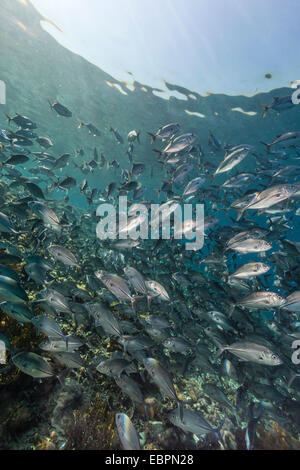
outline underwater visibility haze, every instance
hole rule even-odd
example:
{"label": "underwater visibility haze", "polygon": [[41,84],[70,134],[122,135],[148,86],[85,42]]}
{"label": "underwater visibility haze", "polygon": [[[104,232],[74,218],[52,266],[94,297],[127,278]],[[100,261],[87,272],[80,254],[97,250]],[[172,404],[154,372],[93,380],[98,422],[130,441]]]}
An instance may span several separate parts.
{"label": "underwater visibility haze", "polygon": [[298,52],[300,6],[296,0],[233,1],[139,1],[1,0],[0,31],[1,58],[0,75],[0,450],[205,450],[300,449],[300,319],[300,232],[299,228],[300,168],[300,72]]}

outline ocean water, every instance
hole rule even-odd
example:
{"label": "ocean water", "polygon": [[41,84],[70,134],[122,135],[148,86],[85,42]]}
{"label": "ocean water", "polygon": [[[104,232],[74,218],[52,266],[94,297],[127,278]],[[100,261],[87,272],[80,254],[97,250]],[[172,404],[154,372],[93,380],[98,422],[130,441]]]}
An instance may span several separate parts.
{"label": "ocean water", "polygon": [[[167,90],[178,93],[164,100],[150,84],[135,82],[130,86],[62,46],[41,26],[42,16],[28,1],[3,0],[1,4],[0,31],[1,57],[0,79],[5,85],[5,97],[0,104],[1,182],[1,274],[0,339],[7,350],[0,377],[0,449],[134,449],[139,447],[145,450],[220,449],[299,449],[299,382],[291,344],[299,335],[299,301],[289,307],[287,297],[299,290],[299,235],[298,194],[300,149],[298,136],[300,107],[290,101],[294,89],[289,86],[256,93],[251,96],[215,93],[199,93],[169,82],[165,83]],[[123,250],[112,240],[100,241],[96,234],[98,205],[106,202],[118,209],[119,195],[127,195],[129,203],[162,204],[168,201],[204,205],[204,218],[215,217],[214,223],[205,232],[203,248],[186,250],[186,240],[140,240],[138,246]],[[275,187],[279,193],[281,203],[267,202],[262,209],[247,208],[239,221],[232,203],[254,192],[259,201],[264,190]],[[271,248],[242,253],[225,244],[241,231],[248,240],[255,229],[264,230],[255,240],[267,240]],[[247,275],[233,283],[227,277],[243,265],[252,262],[268,263],[269,271],[259,276]],[[273,299],[262,305],[242,305],[241,300],[254,292],[273,292],[283,297],[278,304]],[[215,174],[220,164],[239,145],[245,146],[246,158],[223,173]],[[178,152],[167,152],[177,136],[188,133],[195,135],[195,140]],[[238,188],[222,187],[228,178],[248,172],[252,179]],[[182,194],[188,182],[201,175],[205,181],[191,199]],[[48,338],[60,339],[62,357],[39,346]],[[235,343],[248,352],[247,360],[227,349],[218,358],[218,349]],[[167,298],[159,300],[144,282],[152,280],[167,291]],[[162,140],[158,130],[171,123],[178,123],[181,129]],[[188,161],[192,170],[177,184],[174,180],[177,168]],[[60,102],[72,112],[72,117],[62,116],[48,105]],[[99,364],[112,359],[118,362],[118,372],[99,368]],[[57,325],[37,327],[36,316],[49,317]],[[43,218],[45,207],[55,211],[59,222]],[[276,97],[286,97],[287,109],[276,108]],[[296,132],[273,146],[265,146],[287,132]],[[143,163],[142,173],[136,176],[132,171],[134,163]],[[56,169],[54,161],[67,152],[66,162]],[[130,183],[144,190],[142,196],[136,198]],[[120,295],[120,278],[126,281],[125,298]],[[128,135],[133,130],[140,133],[130,146]],[[39,136],[51,139],[49,148],[40,140]],[[17,115],[29,117],[19,127]],[[180,158],[174,163],[166,163],[170,155]],[[39,209],[29,204],[38,200],[44,207]],[[176,405],[184,407],[182,422]],[[96,127],[98,136],[86,126],[90,123]],[[73,336],[83,343],[72,347]],[[126,268],[134,268],[133,280]],[[149,134],[158,134],[152,144]],[[26,161],[16,161],[19,156],[27,156]],[[253,346],[260,358],[254,360]],[[108,188],[112,182],[114,187],[110,195]],[[65,178],[72,178],[69,188]],[[170,346],[163,342],[171,337]],[[167,180],[169,189],[162,186]]]}

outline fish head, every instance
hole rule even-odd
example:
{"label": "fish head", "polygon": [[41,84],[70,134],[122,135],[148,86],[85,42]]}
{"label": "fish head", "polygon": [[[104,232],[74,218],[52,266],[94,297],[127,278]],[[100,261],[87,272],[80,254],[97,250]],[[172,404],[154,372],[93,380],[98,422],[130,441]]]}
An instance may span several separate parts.
{"label": "fish head", "polygon": [[165,348],[169,349],[173,347],[174,346],[174,342],[173,338],[167,338],[167,339],[162,342],[164,343],[162,343]]}
{"label": "fish head", "polygon": [[283,363],[279,356],[271,351],[266,351],[268,352],[262,352],[260,355],[259,359],[266,365],[273,366],[277,366],[282,364]]}

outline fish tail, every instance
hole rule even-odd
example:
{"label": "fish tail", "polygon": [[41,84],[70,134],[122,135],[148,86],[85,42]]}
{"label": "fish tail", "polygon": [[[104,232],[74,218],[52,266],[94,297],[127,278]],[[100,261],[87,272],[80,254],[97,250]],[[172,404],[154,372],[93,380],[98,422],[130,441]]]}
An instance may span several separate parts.
{"label": "fish tail", "polygon": [[49,99],[47,100],[51,109],[53,109],[53,107]]}
{"label": "fish tail", "polygon": [[228,313],[229,317],[230,318],[235,308],[235,304],[233,303],[231,303],[230,308]]}
{"label": "fish tail", "polygon": [[85,345],[90,349],[94,348],[93,347],[93,345],[88,341],[86,341]]}
{"label": "fish tail", "polygon": [[264,406],[262,402],[259,402],[259,412],[256,418],[255,417],[256,421],[257,423],[261,418],[263,415],[265,411],[265,410]]}
{"label": "fish tail", "polygon": [[145,383],[145,370],[143,369],[144,370],[139,370],[139,374],[143,382]]}
{"label": "fish tail", "polygon": [[158,194],[158,200],[160,197],[160,190],[158,189],[153,190]]}
{"label": "fish tail", "polygon": [[52,183],[49,188],[49,191],[53,191],[57,185],[57,183],[56,182],[51,180],[52,182]]}
{"label": "fish tail", "polygon": [[178,406],[178,410],[181,422],[183,422],[183,401],[179,399],[177,401]]}
{"label": "fish tail", "polygon": [[224,424],[225,420],[226,419],[224,419],[217,428],[212,431],[216,434],[216,435],[218,439],[222,444],[225,449],[225,444],[222,436],[220,431],[221,431],[222,428]]}
{"label": "fish tail", "polygon": [[151,297],[150,293],[148,296],[147,294],[147,302],[148,308],[150,311],[151,305],[152,295]]}
{"label": "fish tail", "polygon": [[267,152],[269,153],[270,152],[270,148],[271,144],[266,143],[262,141],[260,143],[266,146],[267,148]]}
{"label": "fish tail", "polygon": [[226,346],[222,346],[217,340],[215,342],[218,348],[218,350],[216,354],[214,362],[218,361],[217,360],[226,349]]}
{"label": "fish tail", "polygon": [[63,388],[65,384],[64,381],[64,380],[69,372],[69,370],[71,369],[67,368],[62,371],[56,376],[60,383]]}
{"label": "fish tail", "polygon": [[237,221],[239,221],[243,214],[245,210],[245,208],[241,209],[239,209],[237,210],[238,214],[237,217]]}
{"label": "fish tail", "polygon": [[146,421],[149,421],[150,419],[149,408],[149,404],[145,403],[144,402],[144,407],[145,411]]}
{"label": "fish tail", "polygon": [[[183,365],[182,374],[183,377],[185,377],[185,375],[188,370],[188,368],[189,366],[196,357],[196,354],[194,353],[190,354],[192,355],[188,355]],[[197,350],[197,346],[196,344],[196,348]]]}
{"label": "fish tail", "polygon": [[141,296],[135,296],[131,301],[133,311],[136,315],[137,306],[137,302],[141,300],[141,299],[145,297]]}
{"label": "fish tail", "polygon": [[9,115],[5,113],[5,115],[7,119],[9,124],[10,124],[10,123],[12,119],[12,117],[11,119]]}
{"label": "fish tail", "polygon": [[92,381],[93,379],[93,375],[91,371],[91,367],[89,366],[85,368],[87,369],[86,370],[87,374]]}
{"label": "fish tail", "polygon": [[260,105],[263,109],[263,114],[262,116],[264,119],[267,113],[270,108],[270,106],[265,106],[267,105],[260,104]]}
{"label": "fish tail", "polygon": [[140,140],[139,135],[140,137],[141,131],[140,129],[137,133],[137,137],[136,137],[139,144],[141,143]]}
{"label": "fish tail", "polygon": [[157,137],[153,134],[148,132],[147,133],[150,137],[151,140],[150,143],[153,144],[156,138]]}
{"label": "fish tail", "polygon": [[85,124],[81,121],[80,120],[78,127],[78,128],[82,128],[84,125]]}
{"label": "fish tail", "polygon": [[163,152],[159,150],[155,149],[152,149],[152,151],[158,153],[159,157],[159,160],[162,156]]}

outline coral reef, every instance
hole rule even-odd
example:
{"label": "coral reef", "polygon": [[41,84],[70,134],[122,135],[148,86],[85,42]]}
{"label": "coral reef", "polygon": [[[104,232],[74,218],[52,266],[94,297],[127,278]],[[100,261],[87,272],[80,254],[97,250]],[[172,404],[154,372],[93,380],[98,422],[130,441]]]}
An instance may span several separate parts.
{"label": "coral reef", "polygon": [[63,389],[59,391],[57,399],[57,403],[54,409],[51,421],[52,426],[60,433],[64,434],[64,429],[70,427],[73,421],[73,414],[74,410],[78,410],[85,404],[83,396],[83,388],[76,382],[72,381],[66,385]]}
{"label": "coral reef", "polygon": [[267,427],[268,429],[262,426],[258,426],[257,431],[257,438],[256,442],[255,449],[264,450],[300,450],[300,445],[299,441],[286,430],[281,427],[276,421],[272,421],[268,423],[272,425]]}
{"label": "coral reef", "polygon": [[[68,415],[64,411],[63,418],[60,422],[59,430],[63,432],[65,442],[58,447],[65,450],[92,450],[111,449],[113,440],[116,433],[114,419],[114,415],[109,409],[107,405],[101,400],[99,396],[96,396],[91,404],[72,411]],[[73,394],[69,393],[65,395],[65,401],[60,404],[55,410],[54,414],[56,419],[66,408],[67,402],[79,405],[80,399],[78,391],[73,388]],[[54,419],[52,423],[56,420]]]}

